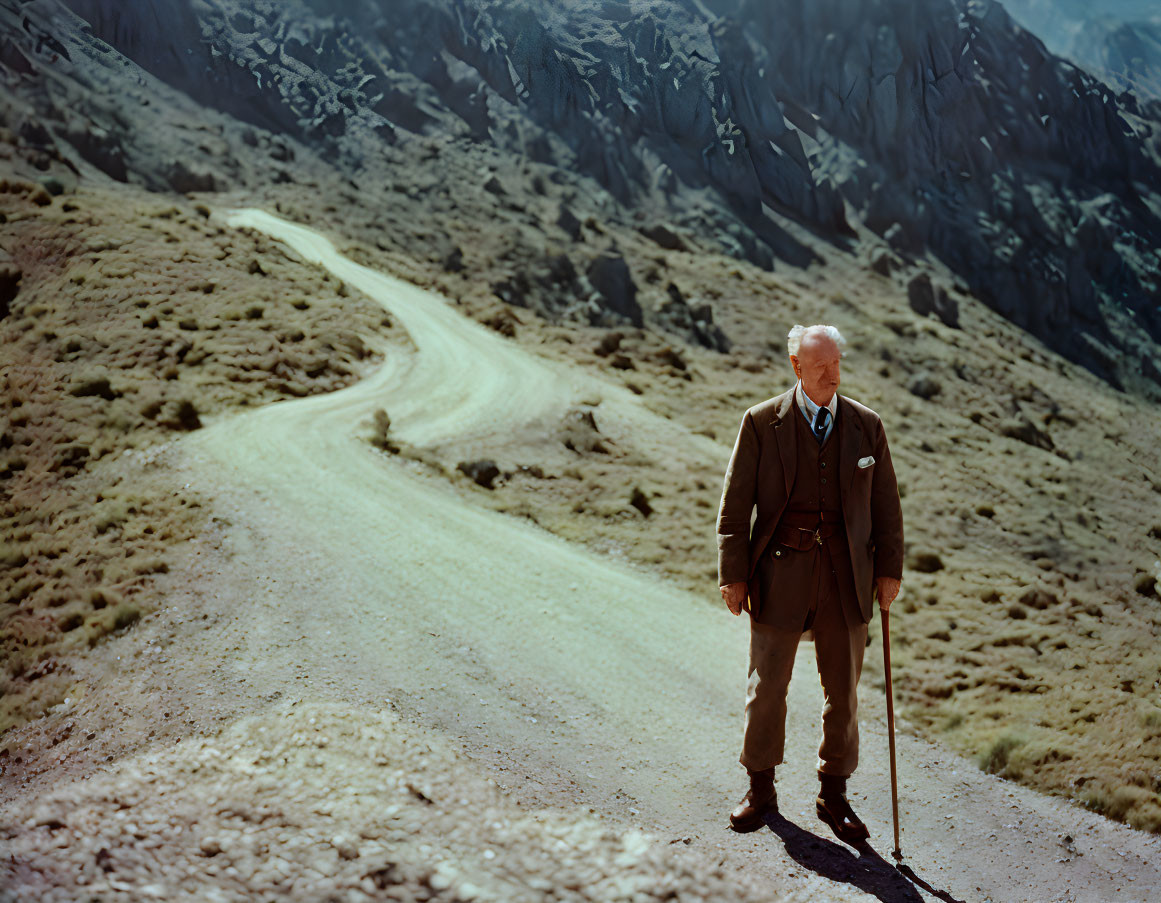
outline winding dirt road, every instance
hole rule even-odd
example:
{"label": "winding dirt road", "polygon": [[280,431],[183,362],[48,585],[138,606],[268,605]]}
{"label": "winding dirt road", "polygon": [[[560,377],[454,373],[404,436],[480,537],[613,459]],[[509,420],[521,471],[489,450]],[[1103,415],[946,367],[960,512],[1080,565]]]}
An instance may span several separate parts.
{"label": "winding dirt road", "polygon": [[[810,644],[801,646],[789,700],[788,759],[779,774],[780,815],[768,829],[740,837],[726,829],[726,816],[745,786],[739,756],[748,636],[744,622],[633,568],[577,548],[524,520],[470,507],[453,489],[402,460],[377,453],[366,440],[367,423],[376,407],[390,411],[392,433],[419,447],[469,439],[480,446],[561,415],[571,404],[595,404],[603,433],[660,461],[675,445],[725,466],[730,449],[651,413],[627,389],[539,357],[459,314],[446,299],[346,260],[324,237],[258,210],[223,213],[229,226],[262,230],[376,300],[406,328],[419,351],[409,356],[391,352],[382,368],[342,392],[279,403],[209,423],[173,448],[177,472],[216,503],[223,546],[234,564],[205,570],[195,591],[218,614],[220,625],[168,650],[179,683],[213,671],[255,700],[278,695],[365,711],[390,707],[408,721],[451,738],[511,795],[530,804],[558,807],[580,804],[603,817],[709,850],[724,866],[759,876],[774,898],[790,900],[1152,900],[1161,892],[1161,840],[981,772],[968,761],[904,732],[898,737],[903,850],[921,882],[906,882],[874,853],[859,858],[834,839],[813,813],[820,692]],[[888,859],[892,841],[879,641],[876,629],[862,688],[862,762],[851,783],[852,801],[871,829],[871,846]],[[707,563],[713,554],[712,527],[707,523]]]}

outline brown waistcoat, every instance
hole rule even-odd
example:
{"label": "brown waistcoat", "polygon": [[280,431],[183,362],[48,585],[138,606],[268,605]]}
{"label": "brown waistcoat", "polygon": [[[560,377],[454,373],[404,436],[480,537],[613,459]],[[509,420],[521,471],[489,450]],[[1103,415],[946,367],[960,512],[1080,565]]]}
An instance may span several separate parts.
{"label": "brown waistcoat", "polygon": [[842,514],[839,474],[839,452],[843,427],[842,417],[837,418],[825,442],[820,445],[795,400],[791,413],[795,426],[796,468],[793,486],[777,530],[760,563],[761,606],[757,621],[800,630],[811,607],[819,603],[818,593],[825,594],[833,575],[822,570],[826,558],[817,539],[806,544],[811,535],[794,527],[807,527],[812,530],[821,523],[820,533],[829,553],[830,566],[838,583],[841,602],[849,624],[862,623]]}
{"label": "brown waistcoat", "polygon": [[793,419],[796,426],[796,452],[797,464],[795,480],[787,505],[787,512],[816,514],[821,510],[832,512],[841,520],[841,500],[839,483],[837,479],[841,424],[837,419],[825,442],[820,446],[796,401]]}

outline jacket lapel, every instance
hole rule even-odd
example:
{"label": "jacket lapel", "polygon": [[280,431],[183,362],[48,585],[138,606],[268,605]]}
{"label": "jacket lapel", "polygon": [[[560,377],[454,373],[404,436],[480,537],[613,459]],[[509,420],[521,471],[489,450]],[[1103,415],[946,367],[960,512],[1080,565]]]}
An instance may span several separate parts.
{"label": "jacket lapel", "polygon": [[[844,396],[839,393],[835,430],[839,429],[839,420],[842,424],[840,432],[839,466],[841,477],[841,493],[845,499],[857,466],[858,453],[862,443],[862,427],[852,406]],[[777,416],[773,422],[783,469],[787,496],[791,494],[797,466],[795,423],[789,419],[793,414],[801,415],[797,410],[794,389],[790,389],[784,396],[776,410]]]}
{"label": "jacket lapel", "polygon": [[793,415],[802,416],[796,412],[795,390],[791,388],[784,396],[776,410],[777,416],[773,422],[785,481],[786,499],[790,496],[796,472],[797,459],[795,425],[789,418]]}
{"label": "jacket lapel", "polygon": [[853,407],[843,396],[839,395],[838,409],[840,421],[842,425],[839,463],[841,478],[841,495],[845,518],[847,517],[846,508],[849,491],[857,465],[858,455],[862,440],[862,429]]}

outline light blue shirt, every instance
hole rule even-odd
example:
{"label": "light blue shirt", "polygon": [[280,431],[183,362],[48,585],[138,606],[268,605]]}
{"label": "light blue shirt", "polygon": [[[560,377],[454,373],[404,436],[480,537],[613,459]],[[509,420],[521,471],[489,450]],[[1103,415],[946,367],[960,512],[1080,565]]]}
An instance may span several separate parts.
{"label": "light blue shirt", "polygon": [[[814,420],[820,406],[810,399],[802,387],[801,380],[799,380],[795,389],[796,398],[800,409],[807,420],[808,426],[813,427]],[[826,406],[830,412],[830,416],[823,439],[824,443],[829,436],[834,427],[837,410],[837,401],[838,395],[837,390],[832,396],[830,401]]]}

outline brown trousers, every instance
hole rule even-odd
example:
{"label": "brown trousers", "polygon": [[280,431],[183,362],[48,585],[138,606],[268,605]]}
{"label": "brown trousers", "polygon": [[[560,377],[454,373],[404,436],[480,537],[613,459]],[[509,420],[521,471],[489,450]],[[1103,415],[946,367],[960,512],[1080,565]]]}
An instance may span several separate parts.
{"label": "brown trousers", "polygon": [[807,628],[813,630],[817,666],[823,688],[822,733],[817,766],[819,772],[848,777],[858,765],[857,685],[860,678],[869,625],[859,617],[845,612],[828,543],[806,551],[785,550],[783,554],[812,556],[816,591],[802,630],[786,630],[751,621],[748,676],[741,764],[753,772],[783,763],[785,743],[786,698],[798,644]]}

